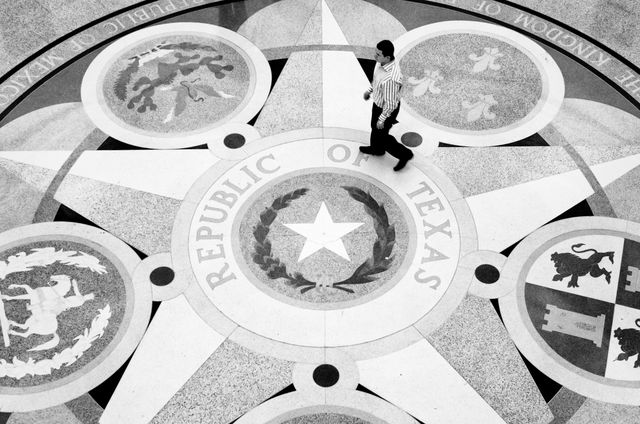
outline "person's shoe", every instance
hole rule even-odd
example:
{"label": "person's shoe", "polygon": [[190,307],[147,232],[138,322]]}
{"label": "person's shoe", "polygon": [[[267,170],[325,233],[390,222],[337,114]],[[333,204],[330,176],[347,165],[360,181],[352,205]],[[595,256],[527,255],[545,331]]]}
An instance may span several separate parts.
{"label": "person's shoe", "polygon": [[363,146],[359,147],[359,149],[361,153],[377,156],[381,156],[385,154],[385,152],[384,151],[380,152],[375,150],[370,146]]}
{"label": "person's shoe", "polygon": [[405,167],[408,162],[408,161],[412,159],[414,155],[413,152],[410,152],[410,156],[406,157],[408,158],[400,159],[397,164],[393,169],[395,172],[399,171]]}

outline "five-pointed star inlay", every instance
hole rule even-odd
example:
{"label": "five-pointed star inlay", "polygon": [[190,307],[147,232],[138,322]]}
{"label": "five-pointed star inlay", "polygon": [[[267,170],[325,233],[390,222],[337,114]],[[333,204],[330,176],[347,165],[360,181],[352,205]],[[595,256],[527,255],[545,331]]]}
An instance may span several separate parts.
{"label": "five-pointed star inlay", "polygon": [[343,243],[341,237],[347,234],[364,224],[365,223],[335,223],[332,218],[324,202],[322,202],[319,210],[313,223],[305,223],[287,224],[283,223],[283,225],[292,230],[305,237],[306,240],[299,257],[298,262],[303,260],[319,250],[325,248],[348,260],[350,260]]}

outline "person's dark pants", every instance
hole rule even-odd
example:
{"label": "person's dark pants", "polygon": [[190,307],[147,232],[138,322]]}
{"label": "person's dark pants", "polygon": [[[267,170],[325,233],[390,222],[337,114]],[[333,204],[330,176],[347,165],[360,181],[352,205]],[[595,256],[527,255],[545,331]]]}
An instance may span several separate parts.
{"label": "person's dark pants", "polygon": [[408,159],[412,156],[411,150],[397,141],[389,132],[391,128],[398,121],[396,120],[400,107],[400,103],[398,106],[385,121],[384,124],[383,129],[378,129],[377,126],[378,119],[381,114],[383,109],[374,104],[372,109],[370,145],[373,151],[372,153],[382,155],[385,151],[399,160]]}

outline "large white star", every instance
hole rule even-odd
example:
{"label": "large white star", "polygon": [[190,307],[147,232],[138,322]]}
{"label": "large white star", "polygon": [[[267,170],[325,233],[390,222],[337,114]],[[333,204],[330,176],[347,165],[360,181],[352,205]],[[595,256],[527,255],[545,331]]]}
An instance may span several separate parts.
{"label": "large white star", "polygon": [[334,223],[324,202],[323,201],[313,223],[283,224],[288,228],[305,237],[306,240],[299,257],[298,262],[299,262],[321,249],[325,248],[348,260],[350,260],[341,238],[363,224],[362,222],[358,223]]}

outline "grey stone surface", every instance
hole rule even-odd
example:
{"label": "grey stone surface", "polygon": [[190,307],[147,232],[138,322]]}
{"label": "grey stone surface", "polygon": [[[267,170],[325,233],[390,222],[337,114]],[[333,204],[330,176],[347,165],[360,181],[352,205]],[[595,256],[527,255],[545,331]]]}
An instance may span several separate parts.
{"label": "grey stone surface", "polygon": [[553,119],[552,124],[562,135],[568,143],[577,146],[610,146],[633,145],[637,144],[640,137],[640,119],[617,108],[593,101],[578,99],[565,99],[557,116]]}
{"label": "grey stone surface", "polygon": [[3,166],[3,162],[0,159],[0,232],[16,227],[30,224],[44,193],[18,177]]}
{"label": "grey stone surface", "polygon": [[258,354],[230,341],[225,341],[152,420],[151,424],[205,422],[212,424],[227,424],[290,384],[293,363]]}
{"label": "grey stone surface", "polygon": [[296,52],[291,54],[256,122],[255,126],[262,136],[268,136],[295,129],[322,127],[323,98],[322,93],[322,54],[319,50],[310,52]]}
{"label": "grey stone surface", "polygon": [[640,19],[640,12],[636,0],[566,0],[559,2],[551,0],[515,0],[514,3],[528,7],[551,17],[564,22],[570,26],[596,39],[624,56],[637,66],[640,64],[640,33],[632,30]]}
{"label": "grey stone surface", "polygon": [[605,193],[609,199],[617,217],[637,222],[640,221],[640,184],[637,183],[640,181],[640,168],[636,168],[604,188]]}
{"label": "grey stone surface", "polygon": [[[300,37],[319,1],[320,0],[283,0],[277,2],[270,6],[266,7],[256,14],[252,16],[238,29],[238,33],[242,35],[257,45],[260,49],[264,49],[295,45],[297,41]],[[286,15],[286,19],[281,18]]]}
{"label": "grey stone surface", "polygon": [[74,150],[96,128],[85,112],[81,103],[65,103],[40,109],[18,118],[8,123],[0,128],[0,151],[17,150]]}
{"label": "grey stone surface", "polygon": [[300,46],[303,45],[307,45],[322,44],[323,28],[321,2],[318,2],[315,8],[309,18],[295,44]]}
{"label": "grey stone surface", "polygon": [[567,422],[567,424],[607,424],[636,423],[640,422],[640,410],[639,406],[622,405],[606,403],[590,399],[586,399],[582,406],[576,412]]}
{"label": "grey stone surface", "polygon": [[[326,0],[329,9],[339,25],[348,42],[352,45],[357,46],[365,46],[374,48],[378,41],[384,39],[395,39],[407,31],[395,17],[384,10],[368,2],[356,0]],[[371,22],[375,25],[363,25],[362,22]]]}
{"label": "grey stone surface", "polygon": [[54,407],[30,412],[18,413],[12,413],[6,424],[85,424],[76,417],[69,408],[64,405],[60,405]]}
{"label": "grey stone surface", "polygon": [[74,30],[79,27],[100,18],[113,10],[102,4],[100,0],[38,0],[42,6],[48,10],[50,14],[51,23],[57,34],[64,34]]}
{"label": "grey stone surface", "polygon": [[439,148],[430,158],[434,164],[447,174],[465,197],[506,187],[573,170],[577,168],[575,163],[563,148],[559,147],[510,147],[488,148]]}
{"label": "grey stone surface", "polygon": [[4,1],[0,3],[0,38],[2,42],[1,46],[8,61],[0,63],[0,75],[6,72],[25,58],[45,45],[60,35],[54,29],[51,24],[51,16],[49,11],[36,0],[25,0],[17,2]]}
{"label": "grey stone surface", "polygon": [[565,424],[585,402],[586,398],[569,390],[565,387],[562,387],[549,403],[549,407],[550,407],[554,416],[554,420],[550,424]]}
{"label": "grey stone surface", "polygon": [[357,417],[354,417],[342,414],[332,413],[326,413],[322,414],[311,414],[286,420],[281,424],[370,424],[369,422]]}
{"label": "grey stone surface", "polygon": [[170,251],[170,240],[173,221],[180,204],[178,200],[168,198],[123,187],[112,185],[91,179],[67,175],[55,195],[55,199],[74,210],[86,218],[148,255]]}
{"label": "grey stone surface", "polygon": [[70,409],[77,419],[83,424],[98,424],[103,411],[103,409],[88,393],[66,403],[65,406]]}
{"label": "grey stone surface", "polygon": [[425,337],[456,370],[508,424],[547,424],[552,418],[552,414],[520,357],[518,352],[489,300],[478,298],[469,294],[446,322],[434,332]]}

